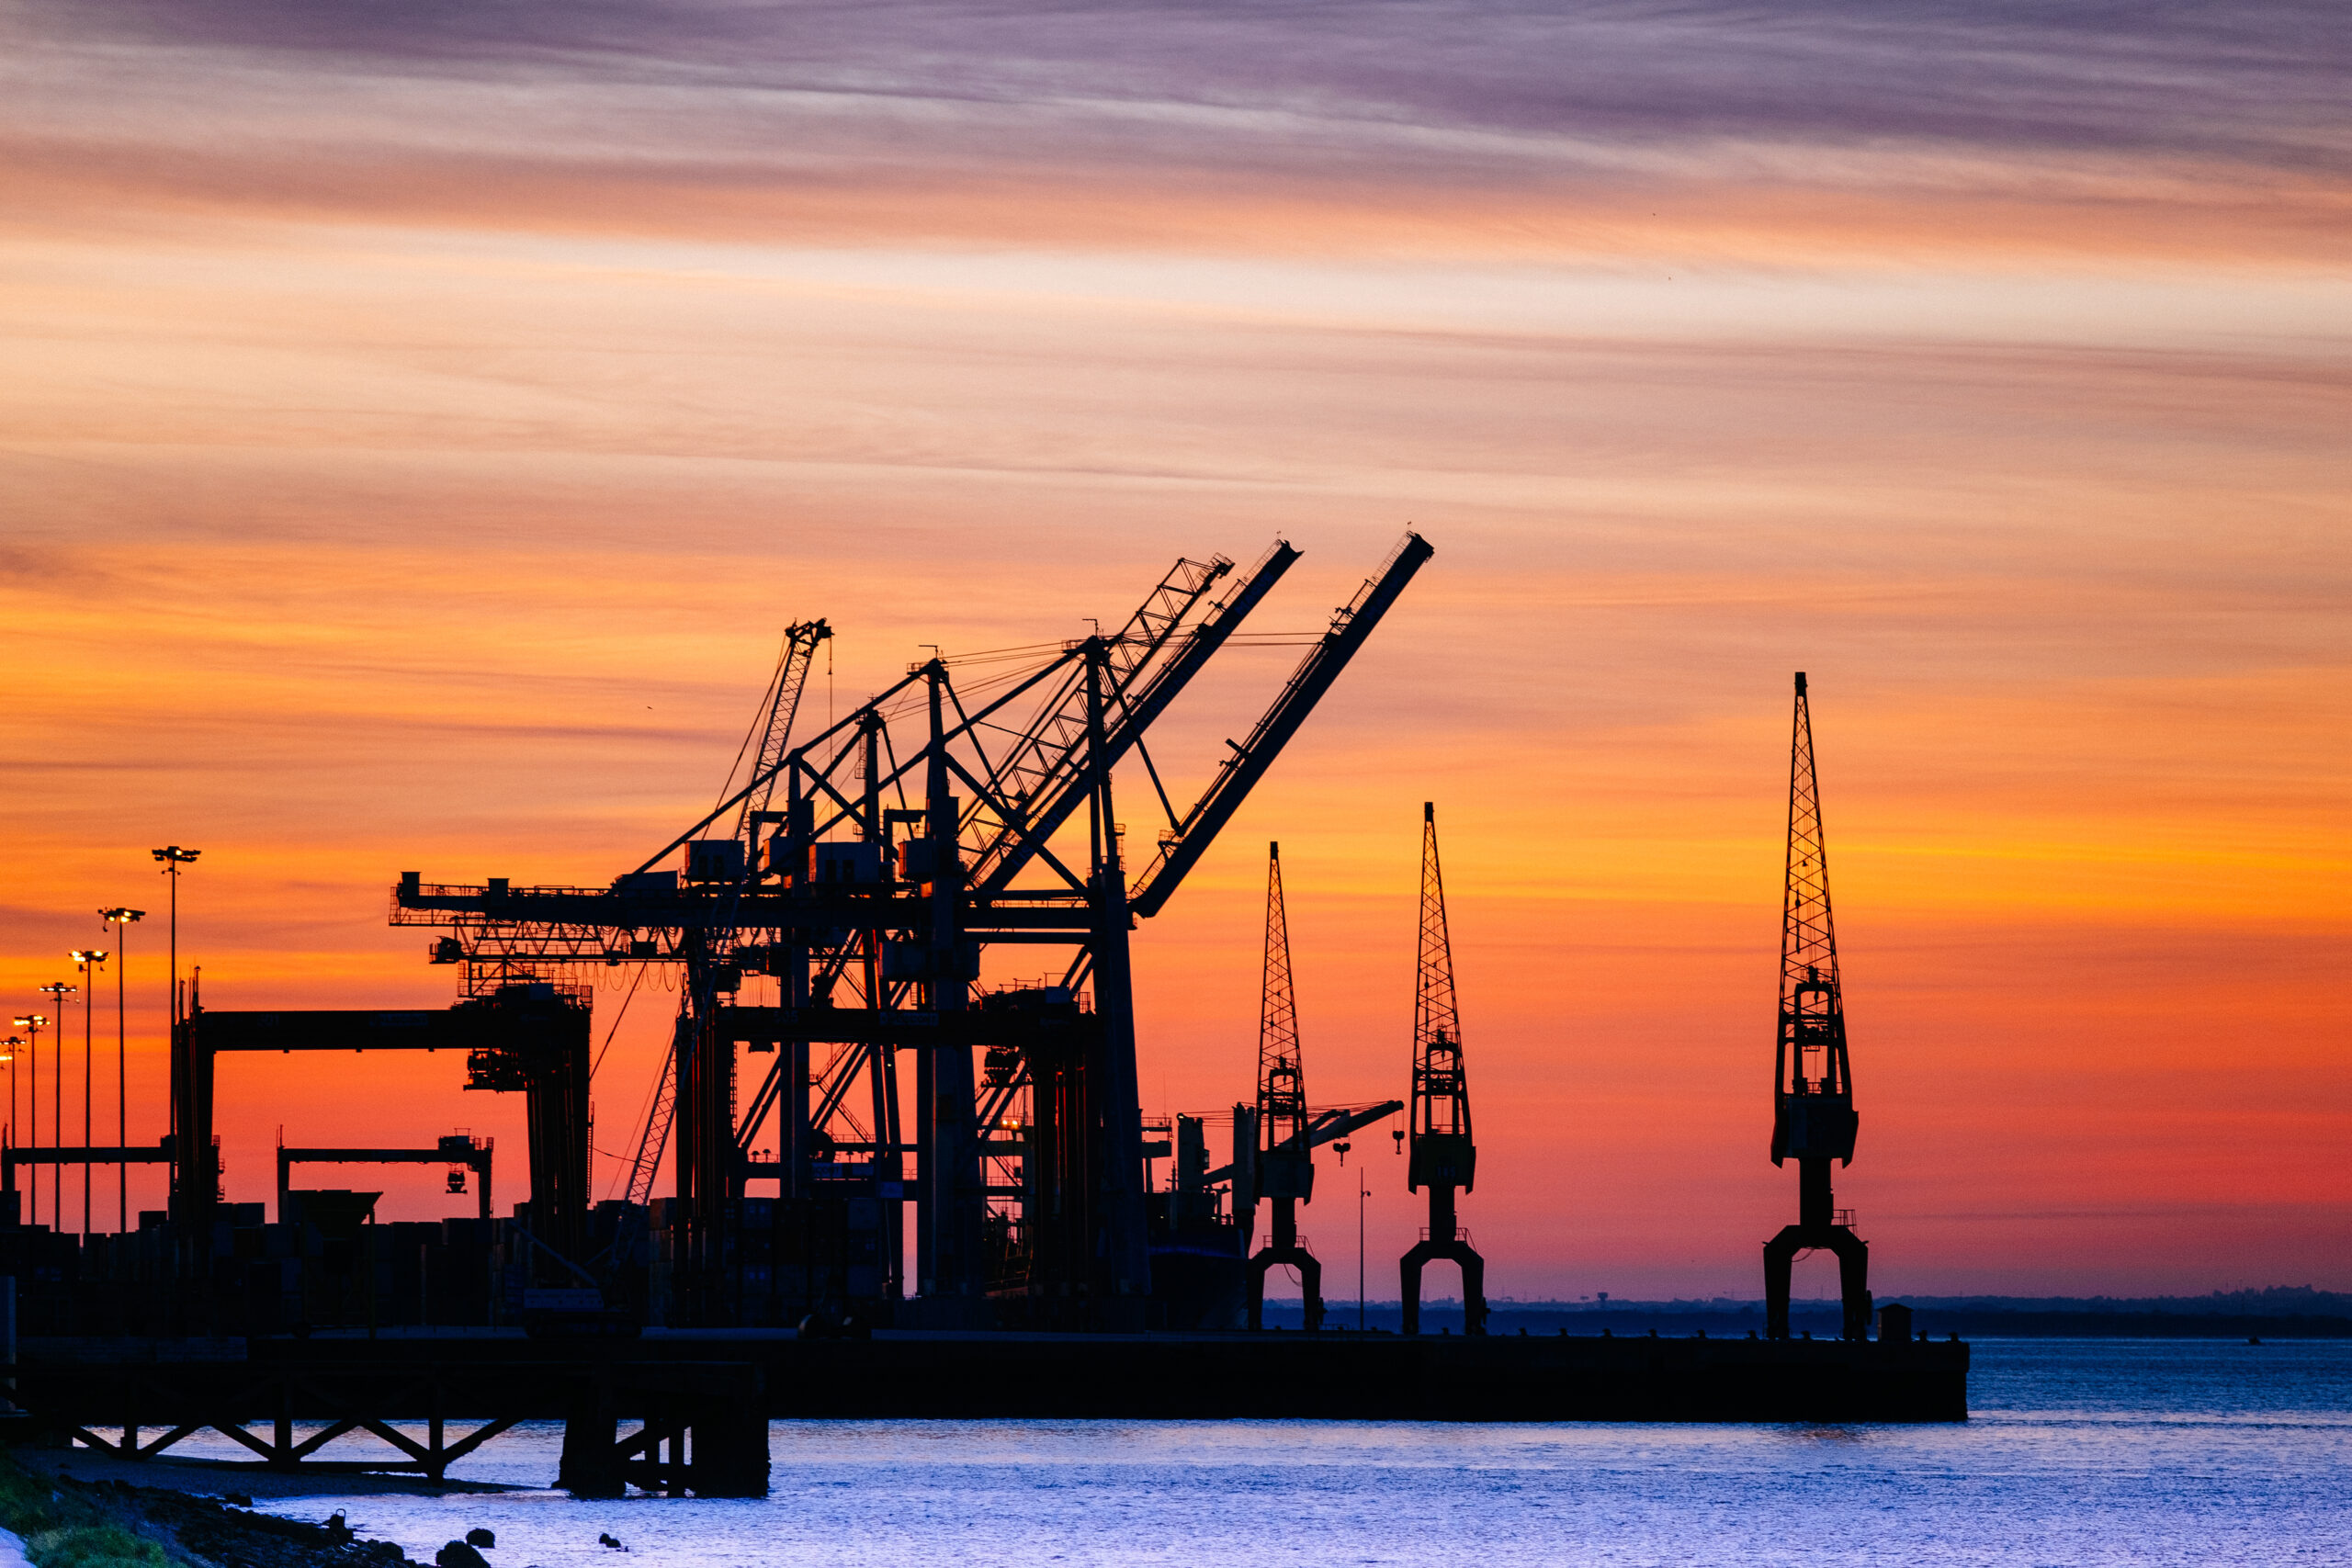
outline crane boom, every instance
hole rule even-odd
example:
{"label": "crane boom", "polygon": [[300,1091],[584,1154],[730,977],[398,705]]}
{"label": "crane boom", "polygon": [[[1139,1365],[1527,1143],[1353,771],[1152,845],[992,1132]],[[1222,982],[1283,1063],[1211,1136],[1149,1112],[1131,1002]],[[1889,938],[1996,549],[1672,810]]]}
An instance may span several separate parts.
{"label": "crane boom", "polygon": [[1227,742],[1233,751],[1197,802],[1163,840],[1158,855],[1135,885],[1128,904],[1136,917],[1151,918],[1162,907],[1369,636],[1421,565],[1434,554],[1433,547],[1417,533],[1408,532],[1375,579],[1367,580],[1351,603],[1337,612],[1329,629],[1312,649],[1244,742]]}
{"label": "crane boom", "polygon": [[[1194,625],[1175,652],[1127,686],[1120,687],[1117,705],[1107,717],[1102,765],[1114,765],[1216,653],[1299,557],[1300,550],[1278,538],[1234,591]],[[1086,795],[1081,783],[1096,769],[1066,769],[1058,790],[1035,809],[1027,831],[1003,852],[986,856],[977,864],[973,886],[992,890],[1007,886],[1034,855],[1035,846],[1049,838]]]}

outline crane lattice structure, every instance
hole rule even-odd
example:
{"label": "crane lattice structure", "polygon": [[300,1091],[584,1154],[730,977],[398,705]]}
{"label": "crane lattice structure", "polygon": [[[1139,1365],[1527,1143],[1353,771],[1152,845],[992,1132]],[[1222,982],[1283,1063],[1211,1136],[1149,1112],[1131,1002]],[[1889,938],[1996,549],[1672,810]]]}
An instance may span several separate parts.
{"label": "crane lattice structure", "polygon": [[[682,965],[686,997],[671,1068],[674,1191],[663,1213],[674,1323],[727,1319],[729,1209],[752,1183],[772,1183],[780,1201],[872,1203],[915,1228],[914,1309],[899,1319],[945,1326],[993,1317],[1054,1326],[1140,1326],[1150,1285],[1128,942],[1135,921],[1159,912],[1433,550],[1410,533],[1321,633],[1244,741],[1234,741],[1191,807],[1178,810],[1146,735],[1299,557],[1282,540],[1244,574],[1223,556],[1178,561],[1115,632],[964,658],[933,657],[816,737],[764,747],[748,782],[636,868],[604,886],[445,886],[407,874],[395,894],[394,923],[456,927],[441,943],[470,964],[485,942],[523,949],[537,964],[656,962]],[[1149,862],[1131,874],[1114,776],[1132,761],[1167,819]],[[738,1106],[739,1050],[775,1057]],[[871,1277],[849,1293],[881,1298],[886,1281]],[[993,989],[979,987],[986,953],[998,959]]]}
{"label": "crane lattice structure", "polygon": [[1400,1261],[1404,1333],[1418,1333],[1422,1269],[1430,1262],[1446,1258],[1457,1262],[1463,1274],[1465,1333],[1484,1334],[1487,1310],[1483,1289],[1483,1261],[1456,1221],[1456,1193],[1473,1190],[1476,1152],[1457,1007],[1433,804],[1425,802],[1409,1132],[1408,1191],[1428,1188],[1430,1218],[1419,1242]]}
{"label": "crane lattice structure", "polygon": [[[752,759],[751,787],[741,795],[734,838],[742,846],[738,885],[755,877],[761,826],[772,819],[769,805],[818,648],[833,636],[825,620],[792,624],[786,629],[784,648],[741,755]],[[716,1006],[717,990],[690,985],[683,992],[671,1045],[672,1069],[657,1075],[648,1116],[638,1141],[625,1189],[627,1201],[640,1206],[649,1203],[675,1118],[675,1057],[699,1032],[699,1020]],[[697,967],[707,982],[714,981],[731,955],[736,931],[723,924],[707,931],[706,961]]]}
{"label": "crane lattice structure", "polygon": [[1839,1261],[1845,1337],[1867,1338],[1872,1308],[1868,1285],[1869,1246],[1852,1229],[1850,1213],[1835,1209],[1830,1162],[1851,1164],[1858,1127],[1851,1084],[1806,678],[1800,671],[1794,677],[1794,707],[1771,1152],[1776,1167],[1793,1157],[1800,1168],[1800,1218],[1764,1245],[1768,1337],[1788,1337],[1792,1263],[1801,1250],[1827,1247]]}
{"label": "crane lattice structure", "polygon": [[1257,1169],[1251,1191],[1272,1207],[1270,1242],[1249,1260],[1248,1324],[1252,1330],[1261,1328],[1265,1279],[1272,1268],[1286,1264],[1299,1270],[1306,1329],[1319,1329],[1324,1316],[1320,1291],[1321,1267],[1297,1234],[1297,1207],[1311,1200],[1313,1188],[1312,1122],[1306,1097],[1278,843],[1270,843],[1256,1117]]}

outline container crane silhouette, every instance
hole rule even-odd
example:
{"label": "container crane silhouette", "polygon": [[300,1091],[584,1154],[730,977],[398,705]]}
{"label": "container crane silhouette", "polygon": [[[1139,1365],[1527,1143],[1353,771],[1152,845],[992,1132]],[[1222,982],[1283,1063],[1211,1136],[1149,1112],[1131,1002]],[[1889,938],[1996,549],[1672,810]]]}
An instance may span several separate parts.
{"label": "container crane silhouette", "polygon": [[[1433,551],[1409,532],[1320,632],[1262,716],[1223,756],[1191,807],[1180,809],[1144,737],[1299,557],[1283,540],[1244,573],[1227,557],[1178,560],[1124,624],[1079,639],[923,660],[820,734],[763,747],[749,782],[609,886],[448,885],[404,873],[394,893],[393,923],[455,928],[435,949],[477,967],[503,957],[546,982],[565,964],[676,964],[687,996],[668,1077],[674,1191],[647,1221],[666,1234],[671,1323],[721,1323],[747,1298],[729,1262],[747,1184],[775,1182],[779,1213],[844,1210],[861,1236],[882,1208],[911,1228],[915,1303],[892,1314],[903,1325],[950,1327],[989,1320],[1041,1327],[1144,1327],[1150,1288],[1129,934],[1165,906]],[[1167,822],[1133,871],[1112,775],[1131,761]],[[1025,964],[1056,948],[1039,982],[979,987],[982,951]],[[843,1263],[845,1296],[883,1304],[899,1294],[882,1268]],[[642,1140],[629,1190],[650,1197],[660,1122]],[[769,1070],[738,1100],[739,1048],[768,1055]],[[859,1087],[873,1089],[874,1121],[860,1127],[849,1110]],[[775,981],[774,1005],[741,996],[752,976]]]}

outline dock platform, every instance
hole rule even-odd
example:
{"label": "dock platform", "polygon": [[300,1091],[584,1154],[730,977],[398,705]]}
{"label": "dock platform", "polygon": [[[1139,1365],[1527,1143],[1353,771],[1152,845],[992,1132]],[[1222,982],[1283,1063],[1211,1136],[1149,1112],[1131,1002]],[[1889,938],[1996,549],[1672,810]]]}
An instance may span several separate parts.
{"label": "dock platform", "polygon": [[[229,1435],[279,1469],[309,1464],[325,1439],[294,1428],[316,1422],[381,1436],[406,1454],[383,1465],[437,1474],[493,1433],[526,1420],[665,1422],[682,1427],[720,1419],[703,1407],[719,1399],[733,1432],[752,1418],[1035,1418],[1841,1423],[1964,1421],[1970,1348],[1962,1343],[1525,1336],[1467,1337],[1338,1333],[1097,1335],[883,1331],[868,1338],[803,1339],[790,1331],[708,1330],[589,1341],[533,1339],[514,1331],[205,1340],[23,1340],[16,1396],[39,1429],[141,1459],[207,1427]],[[430,1422],[430,1440],[395,1432],[395,1423]],[[446,1422],[474,1424],[480,1438],[445,1436]]]}

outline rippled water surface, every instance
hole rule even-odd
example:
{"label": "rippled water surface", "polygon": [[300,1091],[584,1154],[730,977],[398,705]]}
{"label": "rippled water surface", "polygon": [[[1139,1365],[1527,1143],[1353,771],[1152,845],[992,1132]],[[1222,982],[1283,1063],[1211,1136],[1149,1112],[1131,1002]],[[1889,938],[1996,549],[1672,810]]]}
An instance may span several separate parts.
{"label": "rippled water surface", "polygon": [[[504,1494],[295,1499],[264,1506],[311,1519],[340,1506],[363,1531],[399,1541],[418,1561],[476,1524],[496,1531],[495,1568],[649,1563],[902,1568],[931,1564],[1714,1564],[2352,1563],[2352,1344],[1988,1341],[1977,1345],[1970,1423],[1939,1427],[1504,1426],[1308,1422],[777,1422],[773,1430],[774,1493],[766,1501],[573,1500],[550,1490],[560,1429],[527,1427],[486,1447],[459,1473],[532,1488]],[[625,1541],[628,1557],[597,1546],[600,1531]]]}

